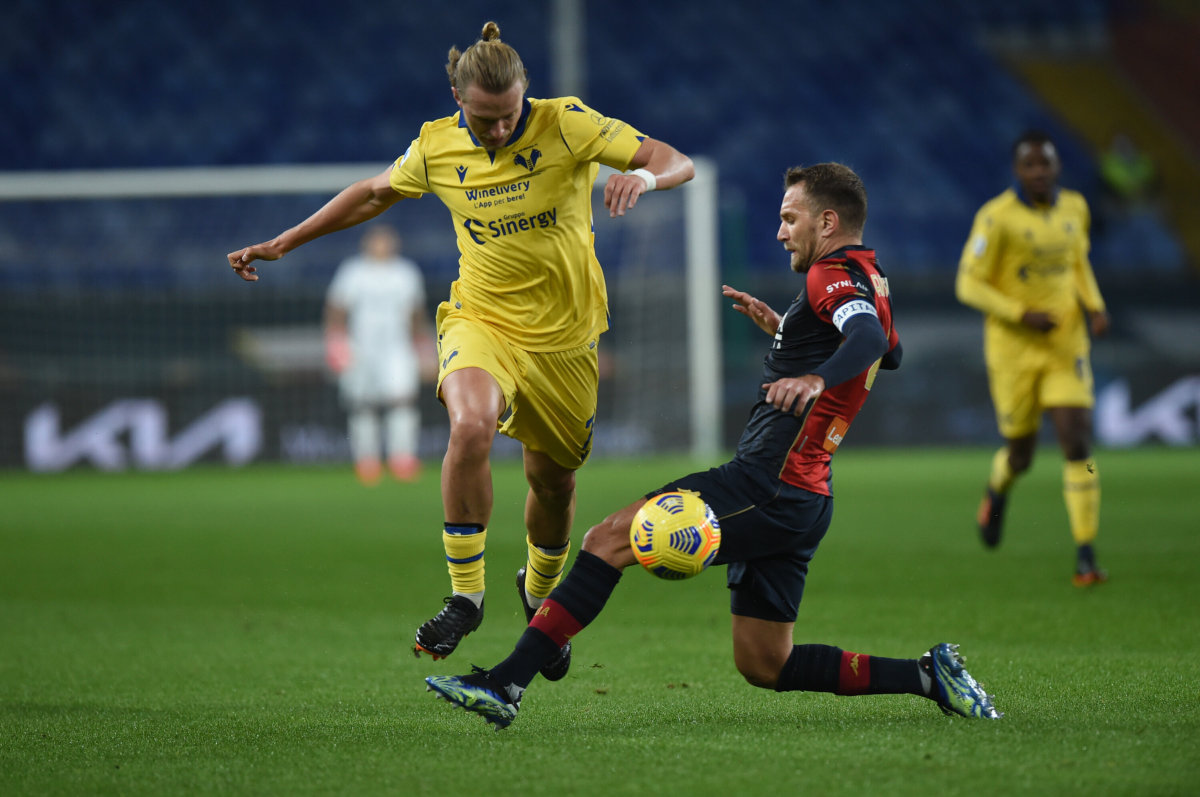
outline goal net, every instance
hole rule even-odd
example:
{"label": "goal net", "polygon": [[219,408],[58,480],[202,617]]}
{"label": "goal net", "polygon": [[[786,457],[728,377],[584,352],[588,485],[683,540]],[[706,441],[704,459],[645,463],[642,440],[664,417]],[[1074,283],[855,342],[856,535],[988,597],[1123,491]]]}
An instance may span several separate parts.
{"label": "goal net", "polygon": [[[357,251],[361,230],[352,229],[323,237],[260,269],[261,281],[248,285],[229,272],[224,253],[275,234],[309,215],[340,189],[387,164],[0,174],[0,205],[8,222],[0,230],[0,466],[52,471],[77,466],[160,469],[207,461],[241,464],[254,461],[320,462],[348,460],[345,414],[324,361],[320,323],[326,288],[339,262]],[[608,281],[611,331],[602,338],[602,380],[593,457],[674,452],[710,457],[719,449],[722,394],[715,169],[699,160],[696,179],[679,190],[649,194],[623,219],[609,219],[602,206],[603,171],[594,196],[596,247]],[[457,274],[457,251],[447,211],[434,197],[402,203],[380,218],[400,232],[405,253],[423,267],[431,312]],[[430,384],[423,387],[421,455],[436,460],[444,449],[448,425]],[[497,456],[517,455],[519,447],[499,437]]]}

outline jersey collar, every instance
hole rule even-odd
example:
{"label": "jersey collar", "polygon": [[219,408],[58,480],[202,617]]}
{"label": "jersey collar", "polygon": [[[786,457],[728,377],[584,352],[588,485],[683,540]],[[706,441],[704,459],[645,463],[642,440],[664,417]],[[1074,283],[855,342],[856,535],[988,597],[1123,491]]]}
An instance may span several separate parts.
{"label": "jersey collar", "polygon": [[[525,131],[526,125],[532,108],[529,98],[524,98],[522,111],[512,136],[504,148],[510,147],[517,143]],[[460,108],[458,127],[465,129],[474,145],[483,149],[482,144],[476,138],[465,121],[465,116]],[[487,150],[490,159],[493,163],[495,159],[495,150]]]}
{"label": "jersey collar", "polygon": [[[1035,209],[1039,207],[1026,193],[1019,182],[1014,184],[1013,190],[1019,201],[1029,207]],[[1051,201],[1048,206],[1052,207],[1057,204],[1060,190],[1060,186],[1055,186],[1053,190]]]}
{"label": "jersey collar", "polygon": [[870,247],[860,244],[855,245],[847,245],[838,249],[821,258],[819,262],[823,262],[840,259],[846,259],[846,253],[856,251],[872,251]]}

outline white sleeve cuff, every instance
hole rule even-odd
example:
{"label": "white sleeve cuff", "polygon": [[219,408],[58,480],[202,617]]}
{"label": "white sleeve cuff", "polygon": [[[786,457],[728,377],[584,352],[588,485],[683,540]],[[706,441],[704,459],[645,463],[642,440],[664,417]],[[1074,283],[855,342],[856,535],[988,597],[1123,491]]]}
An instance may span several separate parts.
{"label": "white sleeve cuff", "polygon": [[631,174],[636,175],[643,179],[647,186],[646,190],[651,192],[656,190],[657,182],[656,176],[651,172],[644,168],[639,168],[634,170]]}

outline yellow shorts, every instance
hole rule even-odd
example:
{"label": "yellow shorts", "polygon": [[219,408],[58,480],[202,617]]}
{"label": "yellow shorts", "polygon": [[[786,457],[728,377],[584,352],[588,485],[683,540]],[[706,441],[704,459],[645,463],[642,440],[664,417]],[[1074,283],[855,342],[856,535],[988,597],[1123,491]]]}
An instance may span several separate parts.
{"label": "yellow shorts", "polygon": [[1042,412],[1049,407],[1077,407],[1092,408],[1094,404],[1093,377],[1088,356],[1083,355],[1070,359],[1063,359],[1041,368],[1015,365],[1004,367],[988,366],[989,386],[1001,435],[1007,439],[1025,437],[1038,431]]}
{"label": "yellow shorts", "polygon": [[438,391],[447,374],[465,368],[480,368],[492,376],[501,387],[507,411],[498,422],[498,431],[519,441],[527,449],[545,454],[565,468],[576,469],[583,465],[590,453],[596,412],[599,375],[597,339],[571,350],[555,352],[532,352],[511,345],[490,327],[457,309],[450,302],[442,302],[437,312],[439,368]]}

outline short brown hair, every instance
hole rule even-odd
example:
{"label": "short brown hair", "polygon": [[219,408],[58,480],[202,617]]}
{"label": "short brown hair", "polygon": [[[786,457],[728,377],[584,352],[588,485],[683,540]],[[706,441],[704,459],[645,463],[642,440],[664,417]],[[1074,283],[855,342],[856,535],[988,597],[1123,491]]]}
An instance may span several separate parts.
{"label": "short brown hair", "polygon": [[477,85],[486,92],[500,95],[510,89],[516,81],[521,81],[524,87],[528,86],[527,72],[519,55],[513,48],[500,40],[500,29],[495,21],[488,21],[483,27],[480,40],[462,52],[453,46],[449,51],[446,70],[451,86],[461,92],[471,85]]}
{"label": "short brown hair", "polygon": [[799,183],[803,183],[813,211],[833,209],[849,232],[862,233],[867,215],[867,192],[861,179],[851,168],[839,163],[821,163],[805,167],[798,166],[788,169],[785,176],[785,190]]}

